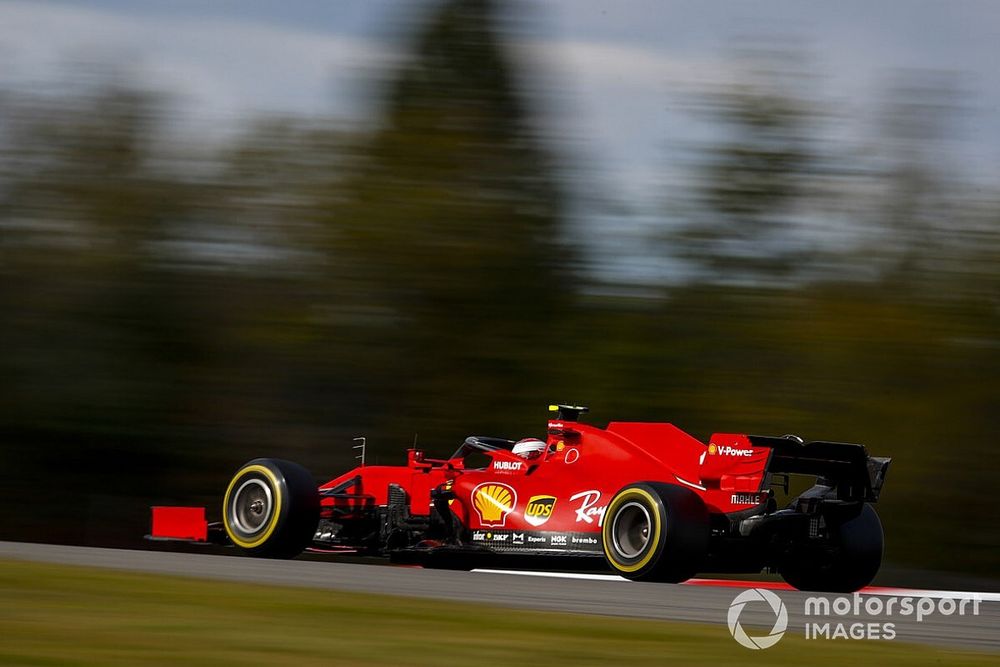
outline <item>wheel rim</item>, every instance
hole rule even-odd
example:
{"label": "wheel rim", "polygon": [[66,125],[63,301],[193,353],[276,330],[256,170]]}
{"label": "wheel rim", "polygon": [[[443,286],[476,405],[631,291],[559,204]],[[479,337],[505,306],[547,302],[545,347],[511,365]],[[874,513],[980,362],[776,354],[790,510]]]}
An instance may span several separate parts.
{"label": "wheel rim", "polygon": [[251,478],[241,484],[234,495],[229,514],[230,524],[240,532],[246,535],[252,535],[260,531],[267,526],[273,511],[273,499],[270,487],[261,479]]}
{"label": "wheel rim", "polygon": [[641,504],[635,501],[626,503],[616,514],[612,526],[612,537],[615,550],[626,559],[633,559],[641,555],[647,549],[652,524],[650,514],[647,508]]}

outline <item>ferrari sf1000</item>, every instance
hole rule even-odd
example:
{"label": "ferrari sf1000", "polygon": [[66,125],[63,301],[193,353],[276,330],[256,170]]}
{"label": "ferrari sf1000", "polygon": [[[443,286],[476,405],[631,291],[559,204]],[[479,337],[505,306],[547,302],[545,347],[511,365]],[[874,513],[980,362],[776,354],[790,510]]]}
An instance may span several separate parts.
{"label": "ferrari sf1000", "polygon": [[[255,459],[238,469],[223,496],[221,522],[208,524],[203,507],[153,507],[152,538],[224,543],[255,556],[289,558],[308,548],[333,553],[344,551],[385,556],[396,562],[464,569],[483,564],[516,566],[534,559],[554,569],[605,566],[629,580],[681,582],[701,572],[758,573],[765,569],[780,573],[789,584],[803,590],[854,591],[870,583],[880,567],[883,549],[883,528],[873,506],[879,497],[890,459],[870,456],[863,445],[782,437],[718,433],[703,443],[669,423],[612,422],[602,429],[579,421],[586,407],[554,405],[545,438],[516,441],[495,437],[469,436],[449,459],[429,458],[417,449],[409,449],[405,466],[361,465],[320,485],[301,465],[278,459]],[[803,493],[789,495],[789,480],[806,476],[811,484]]]}

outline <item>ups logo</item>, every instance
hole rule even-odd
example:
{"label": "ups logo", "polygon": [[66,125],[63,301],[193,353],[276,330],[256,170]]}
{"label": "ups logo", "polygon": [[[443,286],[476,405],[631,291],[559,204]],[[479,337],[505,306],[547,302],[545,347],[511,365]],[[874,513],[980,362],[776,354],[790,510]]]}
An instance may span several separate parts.
{"label": "ups logo", "polygon": [[551,518],[556,501],[556,497],[545,495],[537,495],[530,498],[526,506],[524,513],[524,518],[527,523],[536,527],[544,524]]}

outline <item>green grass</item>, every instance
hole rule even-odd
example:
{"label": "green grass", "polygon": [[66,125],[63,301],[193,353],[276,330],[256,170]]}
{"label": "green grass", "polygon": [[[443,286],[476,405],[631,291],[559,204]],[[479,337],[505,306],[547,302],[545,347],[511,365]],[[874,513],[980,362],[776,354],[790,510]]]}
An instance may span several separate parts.
{"label": "green grass", "polygon": [[997,655],[981,655],[893,642],[809,641],[788,635],[774,649],[753,652],[736,645],[724,627],[543,612],[528,612],[495,607],[329,591],[209,581],[0,560],[0,664],[7,665],[398,665],[629,665],[731,665],[761,663],[772,665],[828,664],[925,665],[996,665]]}

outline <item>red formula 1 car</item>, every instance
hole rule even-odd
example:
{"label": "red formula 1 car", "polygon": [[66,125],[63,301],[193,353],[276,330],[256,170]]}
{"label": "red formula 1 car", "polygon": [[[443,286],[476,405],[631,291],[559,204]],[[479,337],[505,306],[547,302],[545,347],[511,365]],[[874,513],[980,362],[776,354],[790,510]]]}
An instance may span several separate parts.
{"label": "red formula 1 car", "polygon": [[[520,564],[538,558],[555,568],[601,563],[630,580],[681,582],[699,572],[779,572],[791,585],[804,590],[854,591],[870,583],[880,566],[883,548],[882,525],[871,504],[877,501],[891,459],[870,456],[862,445],[820,441],[806,442],[795,436],[770,437],[715,433],[707,445],[668,423],[613,422],[603,429],[578,422],[586,407],[553,406],[546,441],[470,436],[449,459],[432,459],[410,448],[405,466],[360,466],[317,487],[313,477],[300,465],[276,459],[255,459],[238,470],[224,493],[222,522],[208,525],[203,508],[154,508],[152,538],[224,542],[256,556],[292,557],[309,547],[333,552],[343,550],[387,556],[394,561],[461,569],[490,564]],[[778,506],[776,489],[788,496],[789,477],[799,475],[814,477],[814,486]]]}

